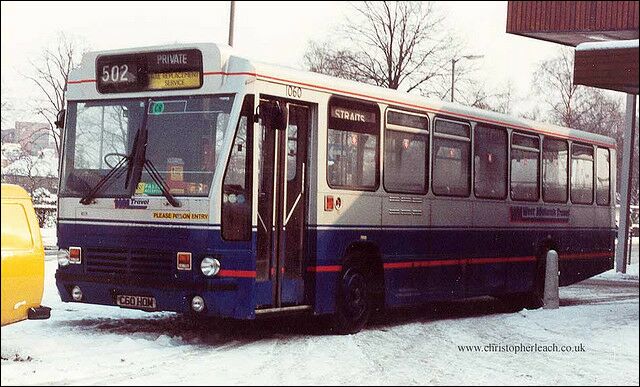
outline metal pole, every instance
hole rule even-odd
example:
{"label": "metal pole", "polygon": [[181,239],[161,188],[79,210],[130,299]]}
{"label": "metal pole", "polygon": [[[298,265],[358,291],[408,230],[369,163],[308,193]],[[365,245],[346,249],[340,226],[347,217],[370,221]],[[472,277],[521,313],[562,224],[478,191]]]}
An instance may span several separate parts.
{"label": "metal pole", "polygon": [[229,29],[228,42],[229,46],[233,46],[233,40],[234,34],[233,36],[234,28],[235,7],[235,1],[231,1],[230,4],[230,14]]}
{"label": "metal pole", "polygon": [[618,242],[616,249],[616,272],[626,273],[626,268],[627,264],[626,259],[629,248],[629,229],[632,176],[634,144],[635,143],[636,119],[635,108],[637,95],[627,94],[624,140],[623,151],[623,161],[622,174],[620,182],[620,192],[621,196],[620,211],[617,240]]}
{"label": "metal pole", "polygon": [[451,62],[452,64],[451,85],[451,102],[454,102],[454,80],[455,66],[456,60],[454,59],[453,58]]}

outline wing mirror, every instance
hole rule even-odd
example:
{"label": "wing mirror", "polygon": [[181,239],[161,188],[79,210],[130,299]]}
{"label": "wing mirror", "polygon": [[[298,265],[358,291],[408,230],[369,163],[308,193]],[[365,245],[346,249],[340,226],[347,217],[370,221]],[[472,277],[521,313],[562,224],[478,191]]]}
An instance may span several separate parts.
{"label": "wing mirror", "polygon": [[59,111],[56,117],[56,121],[54,123],[56,127],[57,128],[61,129],[63,128],[66,115],[66,111],[67,110],[63,109]]}
{"label": "wing mirror", "polygon": [[265,127],[270,130],[282,130],[286,129],[288,121],[288,110],[284,102],[276,101],[267,101],[269,102],[264,102],[258,105],[257,111],[255,117],[255,121],[261,120]]}

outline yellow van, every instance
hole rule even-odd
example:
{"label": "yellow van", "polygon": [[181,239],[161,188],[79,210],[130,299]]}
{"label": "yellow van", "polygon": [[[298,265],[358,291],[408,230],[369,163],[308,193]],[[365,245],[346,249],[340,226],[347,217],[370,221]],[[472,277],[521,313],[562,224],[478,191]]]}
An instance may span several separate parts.
{"label": "yellow van", "polygon": [[44,319],[49,318],[50,308],[40,306],[42,298],[44,283],[44,249],[37,218],[29,195],[24,189],[16,185],[2,184],[1,191],[1,326],[27,319]]}

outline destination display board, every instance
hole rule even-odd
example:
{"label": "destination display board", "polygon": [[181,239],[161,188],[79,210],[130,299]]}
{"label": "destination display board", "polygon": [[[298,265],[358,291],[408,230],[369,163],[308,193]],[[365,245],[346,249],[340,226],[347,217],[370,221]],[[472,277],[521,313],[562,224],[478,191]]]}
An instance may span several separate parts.
{"label": "destination display board", "polygon": [[196,49],[180,50],[99,56],[96,61],[96,83],[99,93],[116,93],[201,88],[203,81],[203,68],[202,53]]}

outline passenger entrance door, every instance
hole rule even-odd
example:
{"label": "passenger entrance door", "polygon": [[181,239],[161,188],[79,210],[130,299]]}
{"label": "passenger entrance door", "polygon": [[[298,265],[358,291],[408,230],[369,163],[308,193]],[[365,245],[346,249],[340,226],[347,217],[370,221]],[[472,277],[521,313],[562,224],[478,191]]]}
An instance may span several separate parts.
{"label": "passenger entrance door", "polygon": [[[271,291],[271,297],[262,297],[258,294],[257,307],[269,307],[276,308],[304,303],[304,290],[303,273],[305,214],[307,196],[306,177],[307,142],[310,116],[309,107],[277,100],[288,112],[288,118],[286,129],[270,130],[261,125],[259,131],[258,199],[257,276],[258,291]],[[260,103],[269,103],[275,100],[262,99]]]}

